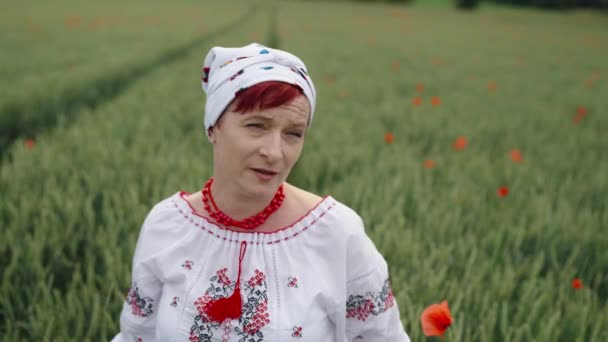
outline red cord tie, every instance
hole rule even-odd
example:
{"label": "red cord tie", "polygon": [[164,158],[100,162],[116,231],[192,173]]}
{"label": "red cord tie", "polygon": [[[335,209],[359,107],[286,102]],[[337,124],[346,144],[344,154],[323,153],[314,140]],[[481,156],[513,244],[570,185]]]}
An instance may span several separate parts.
{"label": "red cord tie", "polygon": [[238,273],[235,290],[231,296],[210,301],[204,305],[204,310],[208,317],[213,321],[220,323],[224,322],[227,319],[236,319],[240,317],[242,312],[242,301],[240,293],[241,264],[247,247],[246,241],[242,241],[239,258]]}

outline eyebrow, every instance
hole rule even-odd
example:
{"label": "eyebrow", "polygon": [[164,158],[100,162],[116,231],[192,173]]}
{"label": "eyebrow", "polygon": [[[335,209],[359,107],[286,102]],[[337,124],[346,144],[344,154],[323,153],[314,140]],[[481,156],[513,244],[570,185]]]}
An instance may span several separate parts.
{"label": "eyebrow", "polygon": [[272,121],[272,117],[265,116],[258,114],[253,114],[249,116],[244,117],[246,118],[244,119],[261,119],[265,121]]}
{"label": "eyebrow", "polygon": [[[246,119],[260,119],[264,121],[271,121],[274,119],[271,117],[265,116],[258,114],[252,114],[252,115],[247,117]],[[289,122],[292,124],[297,127],[306,127],[307,123],[305,122]]]}

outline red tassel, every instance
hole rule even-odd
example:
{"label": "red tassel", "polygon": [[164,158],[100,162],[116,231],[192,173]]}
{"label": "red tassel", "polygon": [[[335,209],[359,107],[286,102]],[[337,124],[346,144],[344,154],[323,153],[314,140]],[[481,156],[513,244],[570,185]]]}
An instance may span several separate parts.
{"label": "red tassel", "polygon": [[236,319],[240,317],[242,312],[242,301],[240,293],[240,286],[241,264],[246,248],[246,242],[242,241],[239,259],[238,274],[234,292],[230,297],[217,299],[209,302],[204,306],[204,310],[207,316],[213,321],[220,323],[227,319]]}
{"label": "red tassel", "polygon": [[209,302],[205,305],[204,309],[208,317],[213,321],[220,323],[227,319],[238,319],[241,315],[241,302],[240,289],[237,285],[234,292],[231,296],[226,298],[222,298]]}

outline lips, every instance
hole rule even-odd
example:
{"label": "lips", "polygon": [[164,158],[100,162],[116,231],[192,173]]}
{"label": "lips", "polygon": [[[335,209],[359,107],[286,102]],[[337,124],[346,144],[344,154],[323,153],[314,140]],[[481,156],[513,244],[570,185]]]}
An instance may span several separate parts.
{"label": "lips", "polygon": [[255,168],[252,168],[252,170],[266,174],[270,175],[274,175],[279,173],[271,170]]}

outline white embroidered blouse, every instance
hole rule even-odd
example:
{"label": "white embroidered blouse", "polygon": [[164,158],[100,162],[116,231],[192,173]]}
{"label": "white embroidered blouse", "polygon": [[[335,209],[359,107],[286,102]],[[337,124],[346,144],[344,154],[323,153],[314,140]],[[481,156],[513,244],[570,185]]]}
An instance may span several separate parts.
{"label": "white embroidered blouse", "polygon": [[[195,213],[185,198],[187,193],[179,192],[155,205],[144,221],[133,258],[132,281],[120,317],[120,333],[114,337],[113,342],[183,341],[262,342],[331,342],[358,341],[410,342],[401,322],[398,308],[391,289],[386,261],[366,234],[361,217],[351,209],[328,195],[307,214],[292,225],[270,233],[238,232],[221,228]],[[241,265],[241,283],[242,313],[240,318],[217,323],[210,320],[203,308],[209,301],[227,297],[233,294],[236,283],[242,241],[247,244]]]}

